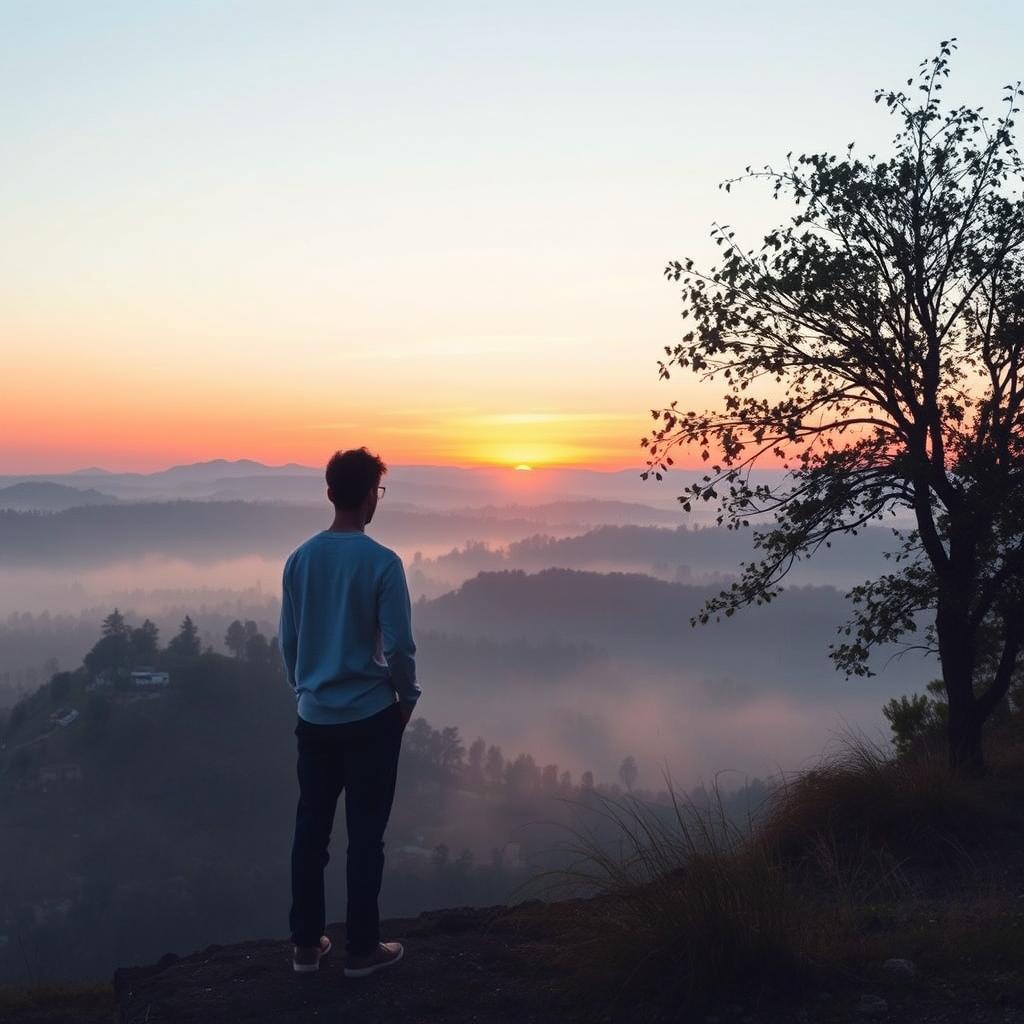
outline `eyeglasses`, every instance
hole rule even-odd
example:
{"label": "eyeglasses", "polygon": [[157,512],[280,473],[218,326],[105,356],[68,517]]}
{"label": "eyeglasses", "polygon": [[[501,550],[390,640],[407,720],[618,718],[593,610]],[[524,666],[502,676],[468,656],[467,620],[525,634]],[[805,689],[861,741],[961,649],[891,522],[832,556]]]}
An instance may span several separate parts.
{"label": "eyeglasses", "polygon": [[386,486],[377,486],[377,493],[378,499],[383,498],[386,490]]}

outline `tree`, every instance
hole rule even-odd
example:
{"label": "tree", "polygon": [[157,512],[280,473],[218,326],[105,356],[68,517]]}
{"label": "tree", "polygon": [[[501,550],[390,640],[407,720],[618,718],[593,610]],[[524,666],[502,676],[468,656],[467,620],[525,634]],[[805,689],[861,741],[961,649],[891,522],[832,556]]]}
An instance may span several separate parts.
{"label": "tree", "polygon": [[440,765],[445,774],[449,776],[456,776],[462,769],[465,752],[465,747],[462,741],[457,727],[445,727],[441,730]]}
{"label": "tree", "polygon": [[155,663],[158,653],[159,629],[148,617],[139,627],[131,630],[129,643],[131,660],[137,665],[151,665]]}
{"label": "tree", "polygon": [[116,607],[103,621],[101,628],[101,634],[104,637],[117,636],[127,636],[128,629],[123,616]]}
{"label": "tree", "polygon": [[[952,39],[909,81],[917,100],[899,90],[876,93],[900,126],[888,156],[812,153],[743,176],[770,182],[774,196],[794,203],[789,222],[766,235],[757,249],[743,249],[730,228],[716,224],[711,235],[722,252],[720,265],[704,271],[690,260],[668,264],[666,275],[682,284],[687,331],[659,366],[662,379],[677,366],[725,389],[717,409],[682,412],[676,402],[652,413],[657,425],[641,443],[648,449],[648,474],[662,478],[678,445],[699,452],[712,468],[680,498],[687,511],[694,500],[718,501],[718,522],[739,530],[761,513],[773,521],[753,535],[759,558],[744,565],[737,583],[703,605],[695,623],[769,601],[796,560],[811,556],[834,537],[906,510],[914,527],[898,534],[892,570],[852,590],[854,610],[830,656],[847,675],[870,675],[869,656],[882,644],[937,653],[949,708],[947,738],[951,768],[972,773],[984,771],[981,727],[1006,696],[1024,636],[1024,203],[1019,192],[1024,169],[1012,135],[1021,86],[1007,86],[1002,114],[992,119],[976,108],[942,106],[940,98],[954,44]],[[785,471],[780,481],[750,473],[768,463]],[[982,644],[995,644],[987,666]]]}
{"label": "tree", "polygon": [[623,759],[619,768],[619,777],[626,789],[631,792],[638,777],[638,768],[637,763],[634,757],[630,755]]}
{"label": "tree", "polygon": [[265,666],[269,664],[274,654],[273,650],[263,635],[257,631],[246,636],[244,651],[245,661],[256,666]]}
{"label": "tree", "polygon": [[933,696],[915,694],[890,699],[883,708],[883,715],[890,724],[897,754],[903,756],[908,754],[920,740],[938,731],[946,722],[946,704],[937,698],[944,690],[942,680],[935,680],[926,687]]}
{"label": "tree", "polygon": [[477,788],[482,786],[484,779],[484,759],[487,745],[483,739],[478,737],[469,747],[466,769],[466,781],[469,786]]}
{"label": "tree", "polygon": [[82,660],[86,667],[92,675],[107,674],[112,677],[127,676],[131,654],[131,633],[121,613],[116,607],[103,621],[101,628],[101,637]]}
{"label": "tree", "polygon": [[[910,754],[920,742],[934,739],[947,730],[949,710],[943,679],[936,679],[927,684],[925,694],[913,694],[889,700],[882,708],[883,715],[890,725],[897,754],[903,756]],[[1004,724],[1024,708],[1024,667],[1019,663],[1005,700],[996,706],[988,720],[990,724]]]}
{"label": "tree", "polygon": [[504,781],[505,763],[501,748],[492,744],[488,749],[484,765],[484,773],[488,782],[494,785],[499,785]]}
{"label": "tree", "polygon": [[540,785],[541,774],[532,755],[523,753],[516,757],[514,761],[508,762],[505,767],[505,784],[513,795],[523,797],[530,796],[536,793]]}
{"label": "tree", "polygon": [[170,640],[167,647],[168,652],[178,657],[187,658],[194,658],[200,655],[200,646],[198,630],[190,616],[186,615],[180,626],[179,633]]}
{"label": "tree", "polygon": [[225,644],[235,657],[240,659],[244,655],[247,636],[244,626],[240,621],[236,619],[229,626],[225,638]]}
{"label": "tree", "polygon": [[271,647],[266,638],[259,630],[255,623],[249,622],[243,628],[242,656],[250,665],[260,668],[278,664],[278,657],[275,652],[275,648]]}
{"label": "tree", "polygon": [[421,716],[412,721],[405,734],[405,742],[411,754],[425,761],[429,761],[431,750],[431,740],[433,731],[427,720]]}

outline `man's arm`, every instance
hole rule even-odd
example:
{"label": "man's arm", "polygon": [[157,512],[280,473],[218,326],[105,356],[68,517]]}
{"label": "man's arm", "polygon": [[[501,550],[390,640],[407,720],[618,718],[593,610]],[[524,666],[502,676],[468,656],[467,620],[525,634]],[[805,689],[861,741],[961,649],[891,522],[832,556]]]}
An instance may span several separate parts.
{"label": "man's arm", "polygon": [[287,562],[282,577],[282,594],[280,618],[278,632],[278,643],[285,666],[288,681],[292,688],[296,687],[295,671],[297,655],[297,642],[298,638],[293,605],[288,582],[288,567]]}
{"label": "man's arm", "polygon": [[411,630],[411,601],[401,560],[395,557],[383,572],[378,598],[378,619],[381,632],[382,650],[389,667],[392,685],[402,705],[402,710],[407,722],[420,695],[421,691],[416,679],[415,656],[416,649]]}

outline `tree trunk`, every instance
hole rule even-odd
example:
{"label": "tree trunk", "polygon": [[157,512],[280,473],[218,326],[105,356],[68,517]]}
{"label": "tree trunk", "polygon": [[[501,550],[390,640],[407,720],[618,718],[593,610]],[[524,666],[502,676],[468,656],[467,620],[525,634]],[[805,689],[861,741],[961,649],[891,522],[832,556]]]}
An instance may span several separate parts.
{"label": "tree trunk", "polygon": [[972,706],[960,707],[956,713],[950,703],[948,730],[949,758],[950,769],[953,774],[968,777],[979,777],[987,773],[982,746],[982,722],[980,716]]}
{"label": "tree trunk", "polygon": [[950,769],[955,775],[980,776],[985,772],[981,735],[983,718],[974,693],[975,660],[972,639],[968,628],[966,609],[956,598],[940,595],[936,619],[936,630],[941,665],[948,703],[948,747]]}

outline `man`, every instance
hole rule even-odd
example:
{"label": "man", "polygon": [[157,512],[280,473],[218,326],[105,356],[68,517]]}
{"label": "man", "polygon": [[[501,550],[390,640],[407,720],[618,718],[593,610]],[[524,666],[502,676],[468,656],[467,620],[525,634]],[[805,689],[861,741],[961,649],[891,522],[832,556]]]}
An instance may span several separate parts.
{"label": "man", "polygon": [[302,543],[284,565],[279,641],[289,681],[296,692],[299,796],[292,853],[292,906],[290,916],[294,971],[311,973],[332,947],[325,931],[324,870],[338,798],[344,790],[348,836],[345,976],[362,977],[398,962],[404,953],[399,942],[380,943],[378,901],[384,863],[383,838],[393,800],[401,739],[421,690],[416,681],[409,592],[400,558],[364,533],[376,510],[386,465],[364,448],[336,452],[326,467],[327,496],[335,508],[333,525]]}

